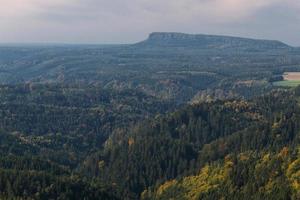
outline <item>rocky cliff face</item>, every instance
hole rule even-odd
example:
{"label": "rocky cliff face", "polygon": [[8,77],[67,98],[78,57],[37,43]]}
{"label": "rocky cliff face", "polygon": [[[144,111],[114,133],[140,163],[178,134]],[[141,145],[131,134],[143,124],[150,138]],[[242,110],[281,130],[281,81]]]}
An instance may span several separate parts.
{"label": "rocky cliff face", "polygon": [[202,48],[225,49],[236,48],[257,50],[264,49],[287,49],[291,48],[291,47],[279,41],[267,40],[261,40],[244,38],[225,36],[221,36],[198,34],[194,34],[196,35],[191,34],[177,33],[159,32],[155,32],[150,34],[147,40],[139,43],[136,45],[159,47],[187,47]]}

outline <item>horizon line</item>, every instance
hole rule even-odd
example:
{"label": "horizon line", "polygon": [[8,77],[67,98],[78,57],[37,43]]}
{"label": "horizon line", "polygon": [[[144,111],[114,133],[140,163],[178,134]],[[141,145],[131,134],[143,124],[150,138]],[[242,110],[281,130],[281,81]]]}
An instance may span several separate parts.
{"label": "horizon line", "polygon": [[49,42],[51,41],[36,42],[32,41],[28,42],[1,42],[0,40],[0,47],[6,47],[4,46],[10,47],[27,46],[32,47],[53,46],[105,46],[122,46],[131,45],[147,40],[151,35],[152,34],[164,34],[168,33],[175,34],[196,35],[210,36],[223,37],[229,37],[243,39],[260,40],[271,41],[275,41],[280,42],[294,48],[300,48],[300,46],[290,44],[290,43],[282,41],[283,40],[252,37],[238,36],[222,34],[212,34],[196,33],[192,33],[178,32],[174,31],[174,32],[169,31],[163,32],[165,31],[156,31],[148,34],[148,38],[147,36],[146,39],[138,41],[132,42],[121,42],[117,43],[111,42],[106,42],[100,43],[102,42]]}

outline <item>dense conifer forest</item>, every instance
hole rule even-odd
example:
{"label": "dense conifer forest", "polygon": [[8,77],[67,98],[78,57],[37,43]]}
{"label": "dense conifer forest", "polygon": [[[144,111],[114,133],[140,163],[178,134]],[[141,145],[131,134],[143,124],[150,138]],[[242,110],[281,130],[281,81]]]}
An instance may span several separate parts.
{"label": "dense conifer forest", "polygon": [[96,46],[89,45],[67,46],[0,46],[0,199],[118,199],[123,200],[208,199],[251,199],[255,200],[276,199],[300,199],[300,87],[278,87],[274,82],[283,80],[282,73],[292,71],[300,71],[300,50],[277,41],[257,40],[223,36],[189,35],[177,33],[152,33],[147,40],[131,45],[114,45]]}

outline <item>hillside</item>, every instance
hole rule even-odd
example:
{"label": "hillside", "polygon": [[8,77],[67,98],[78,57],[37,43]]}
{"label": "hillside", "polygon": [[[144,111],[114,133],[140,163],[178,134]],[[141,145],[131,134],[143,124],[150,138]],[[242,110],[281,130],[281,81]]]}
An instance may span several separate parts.
{"label": "hillside", "polygon": [[87,179],[84,174],[77,172],[79,167],[88,155],[103,148],[104,144],[111,134],[132,124],[139,120],[144,119],[158,113],[167,111],[173,105],[135,91],[118,91],[106,90],[98,87],[69,85],[37,84],[1,85],[0,88],[0,191],[0,199],[26,198],[31,199],[72,199],[76,198],[83,199],[116,199],[117,188],[112,189],[112,184],[91,179]]}
{"label": "hillside", "polygon": [[[71,199],[76,195],[90,199],[177,199],[195,199],[199,198],[208,199],[226,197],[226,199],[239,199],[251,196],[251,199],[298,199],[299,182],[297,178],[299,166],[298,155],[300,120],[300,109],[298,104],[300,87],[293,90],[277,89],[268,94],[248,100],[239,99],[213,100],[180,106],[174,111],[163,113],[173,106],[152,97],[130,91],[120,93],[116,91],[108,91],[90,87],[61,85],[26,85],[2,86],[0,102],[1,107],[0,140],[0,180],[1,186],[0,190],[1,198],[24,197],[36,199],[53,197]],[[257,195],[253,195],[254,191],[261,191]]]}
{"label": "hillside", "polygon": [[[100,168],[96,168],[88,164],[84,166],[84,171],[92,176],[98,176],[104,180],[115,183],[126,191],[123,195],[129,199],[137,198],[142,194],[145,199],[172,199],[190,195],[190,191],[196,195],[208,195],[207,199],[211,199],[213,195],[226,196],[222,183],[229,182],[232,189],[232,198],[236,192],[251,184],[256,186],[250,190],[242,191],[238,197],[252,195],[253,190],[258,190],[257,184],[267,184],[266,182],[260,183],[259,180],[253,179],[247,176],[254,176],[253,168],[263,157],[269,153],[277,159],[276,155],[285,148],[292,154],[286,159],[291,159],[281,165],[294,162],[297,158],[292,156],[297,153],[295,147],[299,145],[298,139],[300,118],[300,111],[296,101],[297,97],[291,91],[275,91],[267,95],[248,101],[219,101],[208,103],[202,103],[188,106],[177,111],[142,123],[133,128],[125,138],[111,137],[104,152],[99,152],[89,157],[86,162],[96,161],[102,163]],[[230,175],[222,177],[227,164],[222,161],[231,158],[234,165]],[[208,170],[204,167],[209,167],[210,175],[206,178],[202,176],[198,177],[199,171]],[[282,188],[286,194],[291,197],[295,194],[290,192],[293,187],[292,182],[287,188]],[[238,163],[237,159],[244,155],[250,162]],[[285,177],[285,174],[277,174],[275,182]],[[266,190],[261,192],[261,197],[268,195]],[[204,184],[203,192],[197,185]],[[216,194],[211,194],[211,188],[216,190]],[[269,163],[260,167],[268,168]],[[274,197],[276,190],[269,198]],[[249,170],[243,173],[242,169]],[[210,186],[210,181],[215,185]],[[232,178],[235,182],[230,182]],[[184,189],[180,187],[186,185]]]}
{"label": "hillside", "polygon": [[[101,45],[92,45],[24,46],[0,46],[0,84],[21,84],[25,82],[38,83],[46,83],[96,85],[106,89],[119,90],[136,90],[158,98],[175,101],[180,104],[190,100],[199,92],[208,92],[206,90],[222,90],[226,93],[232,93],[236,96],[244,96],[248,97],[261,94],[272,89],[272,77],[287,71],[297,71],[300,63],[300,55],[298,50],[277,41],[257,40],[224,36],[192,35],[177,33],[152,33],[148,39],[138,44],[105,46]],[[246,83],[253,82],[253,84]]]}
{"label": "hillside", "polygon": [[252,51],[257,50],[257,51],[285,49],[290,49],[293,48],[279,41],[265,40],[252,39],[235,37],[223,36],[210,35],[198,34],[192,34],[160,32],[156,32],[150,34],[147,40],[144,41],[137,44],[139,46],[150,47],[148,46],[157,47],[179,47],[194,48],[205,49],[226,50],[230,49],[231,50],[247,50]]}
{"label": "hillside", "polygon": [[299,150],[285,147],[276,153],[267,151],[259,152],[251,151],[245,152],[235,155],[227,155],[222,162],[208,164],[201,169],[198,174],[192,176],[188,176],[178,180],[170,180],[161,185],[155,192],[145,191],[142,196],[143,199],[157,199],[192,200],[203,199],[207,200],[216,199],[228,199],[235,200],[246,199],[253,200],[258,199],[271,200],[276,199],[280,200],[293,199],[299,199],[300,195],[299,190],[299,167],[300,161]]}
{"label": "hillside", "polygon": [[122,199],[127,200],[144,199],[246,199],[299,199],[299,154],[300,110],[299,106],[300,88],[280,88],[273,84],[285,72],[300,71],[300,55],[298,50],[277,41],[257,40],[224,36],[192,35],[177,33],[152,33],[147,40],[137,44],[104,46],[100,45],[24,46],[0,46],[0,199]]}

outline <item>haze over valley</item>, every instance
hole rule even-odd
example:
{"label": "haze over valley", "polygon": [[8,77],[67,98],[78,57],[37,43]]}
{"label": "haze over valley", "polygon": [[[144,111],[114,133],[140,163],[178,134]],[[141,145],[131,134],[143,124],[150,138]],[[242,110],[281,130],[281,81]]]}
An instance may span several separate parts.
{"label": "haze over valley", "polygon": [[144,1],[126,0],[122,1],[68,0],[39,1],[35,0],[2,2],[0,11],[0,199],[30,199],[139,200],[216,200],[296,200],[300,199],[300,80],[299,3],[291,0],[255,0],[250,2],[245,0],[183,1]]}

